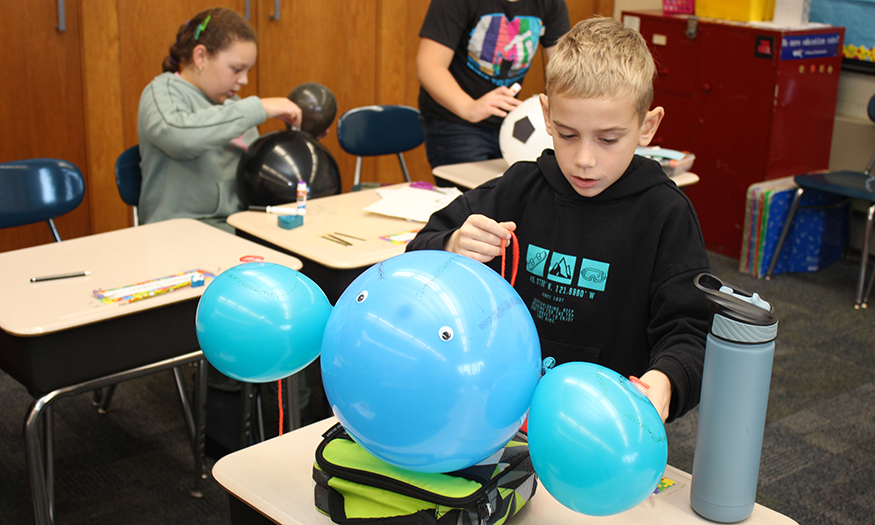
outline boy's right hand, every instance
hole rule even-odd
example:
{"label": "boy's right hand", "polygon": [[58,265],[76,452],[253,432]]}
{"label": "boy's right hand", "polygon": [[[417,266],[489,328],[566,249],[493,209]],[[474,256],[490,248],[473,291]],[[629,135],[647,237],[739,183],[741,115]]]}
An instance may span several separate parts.
{"label": "boy's right hand", "polygon": [[486,263],[501,254],[501,242],[503,238],[508,244],[511,239],[511,234],[516,228],[515,222],[507,222],[499,223],[494,220],[483,215],[475,214],[469,216],[463,225],[450,236],[445,244],[444,250],[466,256],[481,262]]}
{"label": "boy's right hand", "polygon": [[300,107],[287,98],[279,97],[273,97],[269,98],[264,98],[260,99],[263,105],[268,118],[277,118],[290,125],[295,129],[299,129],[302,121],[302,111]]}
{"label": "boy's right hand", "polygon": [[501,86],[488,92],[479,98],[473,100],[472,104],[468,109],[467,120],[473,123],[480,122],[491,116],[504,117],[523,102],[515,98],[513,91],[507,87]]}

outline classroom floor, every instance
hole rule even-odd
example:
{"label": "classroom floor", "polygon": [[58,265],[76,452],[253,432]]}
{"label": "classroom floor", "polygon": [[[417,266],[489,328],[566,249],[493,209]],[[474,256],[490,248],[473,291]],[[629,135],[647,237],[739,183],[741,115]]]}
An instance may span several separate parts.
{"label": "classroom floor", "polygon": [[[871,310],[853,310],[858,261],[847,258],[815,274],[784,274],[766,282],[738,272],[736,260],[712,254],[712,272],[724,281],[758,294],[775,305],[780,319],[757,501],[785,514],[802,524],[859,525],[872,523],[875,510],[875,304]],[[216,482],[209,480],[202,499],[190,498],[192,459],[171,373],[167,372],[119,385],[108,415],[98,415],[88,395],[61,399],[55,404],[56,523],[60,525],[101,524],[151,525],[164,524],[228,524],[226,495]],[[0,522],[20,525],[33,522],[23,447],[22,423],[31,399],[23,387],[0,372],[0,497]],[[670,464],[687,471],[692,468],[697,416],[695,411],[668,426]]]}

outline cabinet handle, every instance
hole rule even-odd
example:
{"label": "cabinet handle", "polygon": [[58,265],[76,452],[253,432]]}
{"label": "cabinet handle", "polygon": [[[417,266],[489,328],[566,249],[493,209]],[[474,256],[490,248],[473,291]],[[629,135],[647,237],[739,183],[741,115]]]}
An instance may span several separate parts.
{"label": "cabinet handle", "polygon": [[245,0],[244,7],[244,16],[247,21],[250,21],[251,17],[250,4],[250,0]]}
{"label": "cabinet handle", "polygon": [[64,0],[57,0],[58,12],[58,24],[56,27],[57,31],[62,32],[66,31],[65,12],[65,4]]}
{"label": "cabinet handle", "polygon": [[280,20],[280,12],[281,14],[280,5],[280,0],[274,0],[274,12],[270,17],[271,20]]}

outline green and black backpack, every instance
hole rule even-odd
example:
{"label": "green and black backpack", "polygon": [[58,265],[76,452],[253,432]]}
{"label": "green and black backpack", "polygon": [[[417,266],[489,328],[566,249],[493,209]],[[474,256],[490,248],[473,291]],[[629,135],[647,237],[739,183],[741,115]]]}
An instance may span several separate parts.
{"label": "green and black backpack", "polygon": [[530,459],[526,435],[520,432],[501,450],[480,464],[447,474],[414,472],[393,466],[372,455],[352,440],[341,425],[337,424],[326,432],[316,451],[313,475],[315,482],[315,502],[318,509],[338,524],[394,525],[501,525],[521,509],[534,494],[537,487],[537,479]]}

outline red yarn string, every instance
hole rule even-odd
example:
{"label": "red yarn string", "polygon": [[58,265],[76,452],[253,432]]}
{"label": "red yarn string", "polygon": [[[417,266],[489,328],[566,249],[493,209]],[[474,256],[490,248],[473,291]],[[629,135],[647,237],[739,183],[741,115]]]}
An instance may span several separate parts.
{"label": "red yarn string", "polygon": [[[519,262],[519,245],[518,240],[515,234],[511,231],[512,247],[513,252],[512,259],[512,264],[510,284],[514,286],[517,275]],[[501,270],[501,276],[505,278],[506,254],[506,241],[502,238],[501,245],[501,255],[502,259]]]}
{"label": "red yarn string", "polygon": [[279,436],[283,436],[284,420],[283,404],[282,389],[282,378],[278,382],[278,395],[279,417]]}

